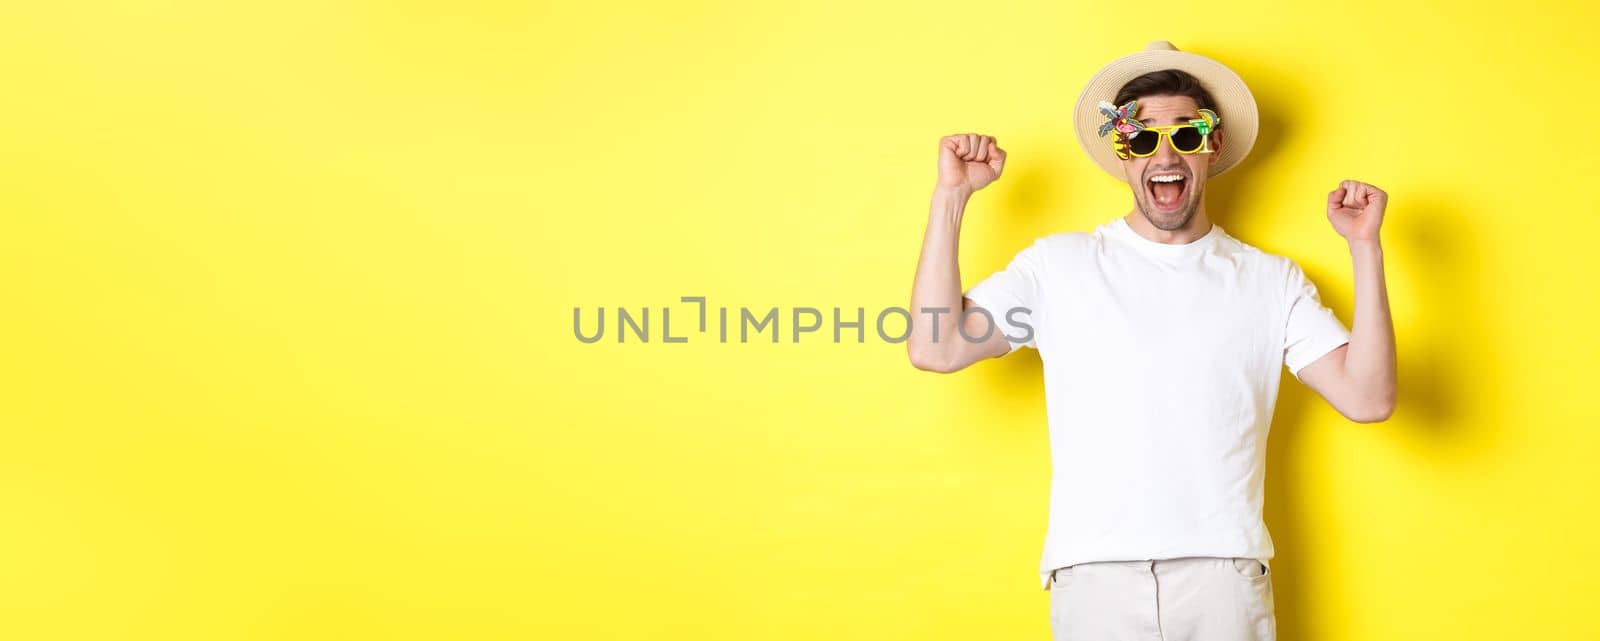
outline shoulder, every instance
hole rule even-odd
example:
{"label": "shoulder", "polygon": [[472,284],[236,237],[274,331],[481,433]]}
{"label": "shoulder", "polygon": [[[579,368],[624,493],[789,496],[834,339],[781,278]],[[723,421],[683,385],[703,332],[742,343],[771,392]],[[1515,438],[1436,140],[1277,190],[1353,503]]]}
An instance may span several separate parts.
{"label": "shoulder", "polygon": [[1103,238],[1092,232],[1075,231],[1054,233],[1037,239],[1030,249],[1034,252],[1037,262],[1045,272],[1057,274],[1063,276],[1080,272],[1093,263],[1092,257],[1099,253]]}
{"label": "shoulder", "polygon": [[1071,269],[1070,266],[1080,261],[1080,257],[1091,251],[1089,248],[1094,241],[1090,234],[1079,232],[1060,232],[1036,238],[1032,243],[1020,249],[1010,261],[1009,269],[1022,271],[1034,274],[1041,278],[1049,274]]}
{"label": "shoulder", "polygon": [[1289,257],[1267,252],[1229,235],[1224,235],[1217,246],[1219,251],[1234,258],[1244,266],[1264,273],[1286,276],[1299,270],[1298,264]]}
{"label": "shoulder", "polygon": [[1100,240],[1099,236],[1090,232],[1060,232],[1037,238],[1025,251],[1034,254],[1043,259],[1058,260],[1072,257],[1092,249]]}
{"label": "shoulder", "polygon": [[1290,296],[1310,285],[1310,281],[1298,263],[1290,257],[1268,252],[1230,236],[1224,236],[1218,247],[1220,252],[1230,257],[1242,272],[1251,275],[1250,280],[1258,285],[1262,290],[1275,292],[1285,296]]}
{"label": "shoulder", "polygon": [[1061,232],[1038,238],[1033,245],[1040,251],[1061,254],[1067,254],[1083,250],[1092,246],[1097,240],[1096,236],[1087,232]]}

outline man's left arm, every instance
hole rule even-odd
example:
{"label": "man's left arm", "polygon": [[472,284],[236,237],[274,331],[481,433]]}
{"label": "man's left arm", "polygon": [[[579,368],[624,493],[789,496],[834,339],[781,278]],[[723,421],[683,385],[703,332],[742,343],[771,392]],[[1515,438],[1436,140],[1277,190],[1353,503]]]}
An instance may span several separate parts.
{"label": "man's left arm", "polygon": [[1369,184],[1347,180],[1328,196],[1328,217],[1335,230],[1347,240],[1352,258],[1355,295],[1354,319],[1348,344],[1335,349],[1302,369],[1298,378],[1322,396],[1344,416],[1356,422],[1379,422],[1387,419],[1394,410],[1397,394],[1395,341],[1386,289],[1379,232],[1387,200],[1387,193]]}

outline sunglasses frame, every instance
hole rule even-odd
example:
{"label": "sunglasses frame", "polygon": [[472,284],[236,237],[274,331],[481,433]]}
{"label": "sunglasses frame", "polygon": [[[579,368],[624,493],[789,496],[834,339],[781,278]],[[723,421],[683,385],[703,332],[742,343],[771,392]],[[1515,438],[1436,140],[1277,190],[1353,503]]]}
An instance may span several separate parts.
{"label": "sunglasses frame", "polygon": [[[1209,144],[1210,133],[1202,133],[1202,144],[1194,150],[1186,152],[1178,149],[1172,138],[1172,133],[1181,128],[1193,128],[1199,131],[1197,124],[1192,122],[1163,126],[1146,126],[1137,133],[1152,131],[1156,132],[1158,136],[1156,144],[1149,153],[1139,154],[1134,152],[1129,144],[1123,149],[1124,143],[1116,140],[1112,141],[1114,150],[1120,158],[1125,160],[1131,157],[1143,158],[1151,156],[1158,152],[1161,145],[1161,139],[1165,138],[1174,151],[1179,154],[1186,155],[1214,153]],[[1132,136],[1124,136],[1131,142]]]}

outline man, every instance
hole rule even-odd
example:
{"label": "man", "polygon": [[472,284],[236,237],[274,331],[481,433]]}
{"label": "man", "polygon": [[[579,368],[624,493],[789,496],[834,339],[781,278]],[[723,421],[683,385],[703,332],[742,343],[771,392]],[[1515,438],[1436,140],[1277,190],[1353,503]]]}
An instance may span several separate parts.
{"label": "man", "polygon": [[1100,166],[1131,186],[1135,207],[1089,233],[1060,233],[1040,239],[962,296],[957,259],[959,225],[968,197],[1000,176],[1007,156],[992,136],[961,134],[941,139],[938,180],[912,294],[913,322],[908,342],[909,359],[920,369],[949,373],[1027,345],[1041,352],[1053,466],[1049,521],[1040,571],[1045,590],[1051,590],[1052,630],[1057,640],[1176,639],[1207,641],[1276,638],[1269,562],[1275,550],[1261,517],[1267,433],[1284,365],[1351,421],[1376,422],[1391,416],[1396,396],[1394,344],[1378,232],[1388,196],[1372,185],[1345,180],[1327,196],[1327,217],[1351,250],[1356,298],[1351,331],[1321,303],[1316,289],[1294,262],[1241,243],[1210,221],[1203,196],[1207,180],[1235,166],[1248,154],[1257,132],[1257,107],[1242,79],[1218,62],[1158,42],[1097,72],[1078,100],[1075,120],[1080,144]]}

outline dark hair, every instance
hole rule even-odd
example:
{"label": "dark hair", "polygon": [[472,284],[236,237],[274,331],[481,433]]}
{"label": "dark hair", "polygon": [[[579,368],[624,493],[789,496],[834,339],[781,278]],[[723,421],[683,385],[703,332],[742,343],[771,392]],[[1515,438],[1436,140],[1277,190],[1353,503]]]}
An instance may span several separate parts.
{"label": "dark hair", "polygon": [[1187,96],[1195,101],[1197,107],[1217,111],[1216,103],[1210,94],[1193,75],[1178,69],[1165,69],[1144,74],[1130,80],[1119,90],[1113,103],[1120,106],[1130,101],[1150,96]]}

